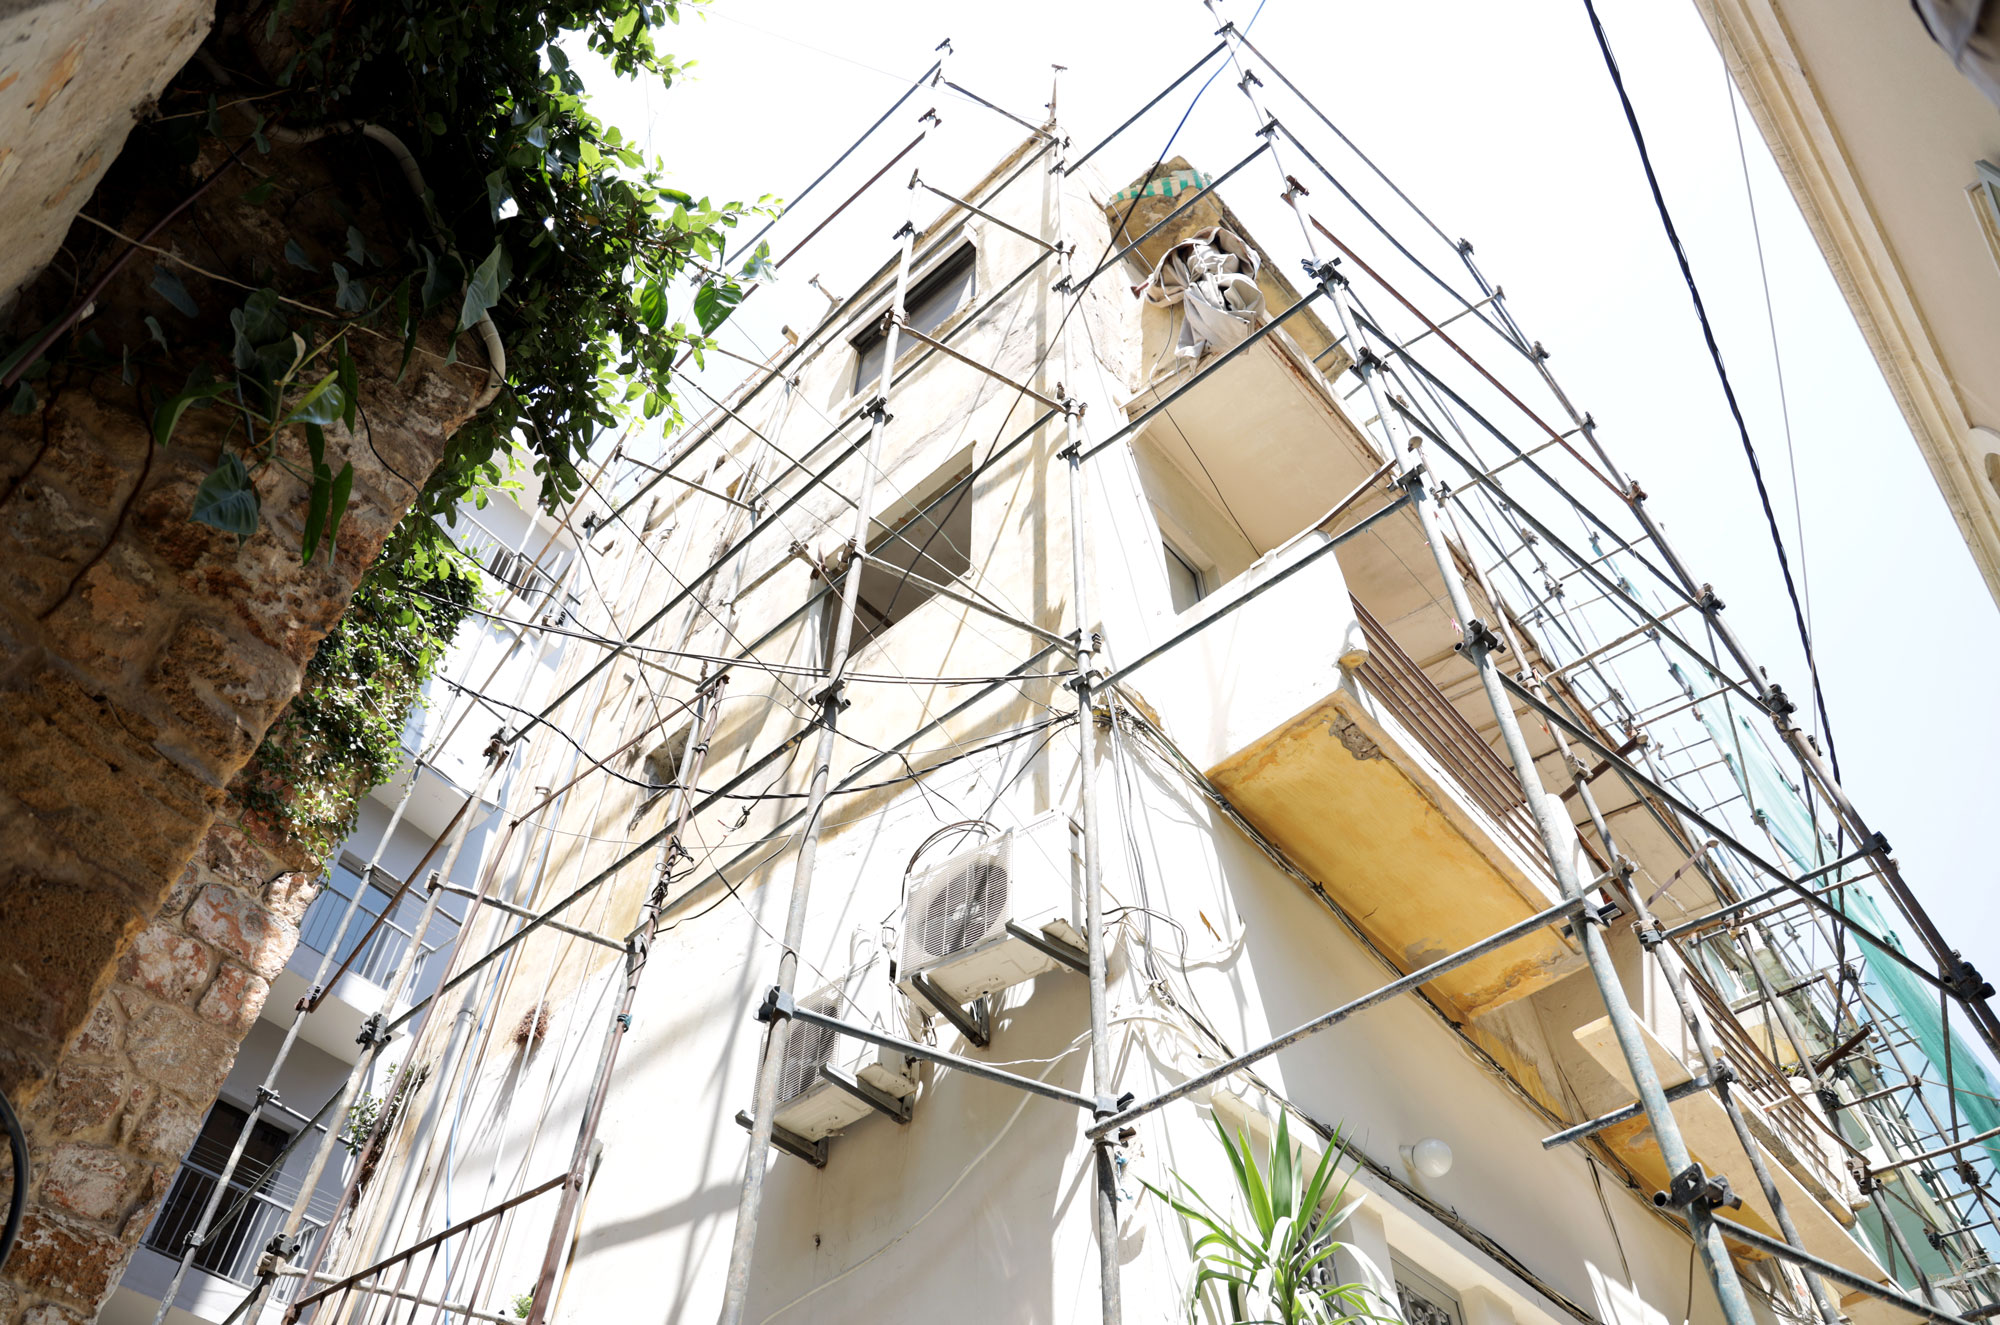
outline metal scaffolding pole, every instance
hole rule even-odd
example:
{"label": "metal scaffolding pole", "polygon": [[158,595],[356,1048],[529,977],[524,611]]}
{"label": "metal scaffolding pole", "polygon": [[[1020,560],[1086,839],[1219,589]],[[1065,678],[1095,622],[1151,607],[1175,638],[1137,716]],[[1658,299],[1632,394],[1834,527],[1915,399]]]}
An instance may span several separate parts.
{"label": "metal scaffolding pole", "polygon": [[[1684,1212],[1729,1325],[1754,1325],[1749,1302],[1709,1206],[1714,1188],[1687,1149],[1596,918],[1586,910],[1574,928],[1674,1186],[1668,1198]],[[1475,614],[1423,486],[1422,470],[1411,470],[1405,480],[1464,637],[1459,648],[1479,674],[1525,798],[1564,897],[1577,900],[1585,895],[1567,847],[1575,831],[1565,818],[1559,826],[1491,652],[1500,641]]]}
{"label": "metal scaffolding pole", "polygon": [[[1079,772],[1079,812],[1083,851],[1091,1077],[1095,1101],[1093,1115],[1099,1122],[1118,1111],[1109,1040],[1107,969],[1109,943],[1104,929],[1103,870],[1097,796],[1097,736],[1093,708],[1093,671],[1102,641],[1095,636],[1090,608],[1083,461],[1082,407],[1072,393],[1062,403],[1064,421],[1060,456],[1067,466],[1075,637],[1074,674],[1069,684],[1076,699]],[[1091,1137],[1095,1173],[1094,1222],[1100,1273],[1100,1325],[1121,1325],[1122,1299],[1118,1260],[1117,1180],[1112,1137],[1098,1132]],[[1060,145],[1053,174],[1055,245],[1061,275],[1053,290],[1069,289],[1073,248],[1064,244],[1065,139],[1058,128],[1052,135]],[[1076,382],[1066,311],[1056,330],[1064,384]],[[1051,126],[1055,124],[1057,93],[1051,91]]]}
{"label": "metal scaffolding pole", "polygon": [[558,1272],[581,1197],[590,1156],[615,1071],[619,1048],[630,1025],[639,984],[647,964],[658,918],[665,901],[671,867],[680,852],[693,804],[693,795],[720,710],[718,683],[705,682],[698,701],[693,737],[683,755],[673,817],[675,826],[663,855],[663,865],[640,922],[632,934],[625,962],[625,981],[618,1008],[607,1023],[599,1061],[571,1157],[563,1192],[534,1288],[526,1325],[544,1325],[553,1307]]}
{"label": "metal scaffolding pole", "polygon": [[[861,587],[860,560],[847,566],[835,618],[826,685],[820,694],[821,718],[775,986],[787,998],[793,991],[835,751],[835,740]],[[768,1020],[762,1043],[754,1108],[719,1325],[741,1325],[749,1294],[751,1266],[760,1218],[764,1179],[769,1165],[786,1026],[781,1019]],[[899,232],[896,280],[885,336],[881,394],[870,404],[871,424],[865,446],[852,541],[857,550],[867,547],[876,478],[890,416],[887,409],[909,290],[911,258],[917,233],[915,224],[916,188],[909,188],[905,224]],[[923,135],[926,144],[934,143],[939,120],[933,109],[918,120],[931,122]],[[932,82],[942,81],[946,61],[941,59]]]}

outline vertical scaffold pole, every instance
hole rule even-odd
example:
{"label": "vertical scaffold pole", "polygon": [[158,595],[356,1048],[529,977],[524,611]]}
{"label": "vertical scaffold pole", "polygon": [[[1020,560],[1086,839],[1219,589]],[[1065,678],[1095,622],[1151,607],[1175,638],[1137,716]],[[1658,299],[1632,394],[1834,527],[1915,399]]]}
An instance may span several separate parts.
{"label": "vertical scaffold pole", "polygon": [[609,1093],[621,1043],[629,1030],[640,979],[648,963],[655,929],[665,902],[673,863],[686,852],[682,844],[720,703],[720,689],[729,679],[727,672],[701,681],[692,730],[694,735],[683,755],[671,817],[675,827],[663,852],[659,876],[631,938],[625,960],[625,980],[619,1006],[607,1025],[591,1092],[580,1125],[560,1203],[551,1230],[525,1325],[544,1325],[552,1309],[565,1252],[590,1164],[590,1154]]}
{"label": "vertical scaffold pole", "polygon": [[[1595,915],[1586,909],[1573,927],[1621,1048],[1649,1124],[1673,1182],[1680,1205],[1729,1325],[1752,1325],[1753,1317],[1745,1291],[1699,1185],[1700,1171],[1688,1151]],[[1564,898],[1582,897],[1585,890],[1567,845],[1573,826],[1556,822],[1532,755],[1491,656],[1498,639],[1475,615],[1425,490],[1422,468],[1411,467],[1404,480],[1464,636],[1459,648],[1479,675],[1524,796]],[[1697,1180],[1690,1194],[1683,1196],[1682,1184],[1690,1175]]]}
{"label": "vertical scaffold pole", "polygon": [[[1625,866],[1621,891],[1630,899],[1639,940],[1656,961],[1668,983],[1680,1015],[1690,1031],[1725,1112],[1786,1242],[1801,1252],[1807,1251],[1735,1095],[1732,1073],[1716,1048],[1689,992],[1679,955],[1667,945],[1640,889],[1633,886],[1610,827],[1560,728],[1548,727],[1564,765],[1571,769],[1572,784],[1613,867]],[[1473,557],[1468,558],[1483,595],[1494,607],[1503,635],[1523,663],[1520,678],[1548,697],[1549,691],[1534,674],[1492,583]],[[1824,1325],[1841,1325],[1841,1315],[1819,1276],[1803,1264],[1798,1268]],[[1454,509],[1446,505],[1445,516],[1462,546],[1468,546]]]}
{"label": "vertical scaffold pole", "polygon": [[[1056,331],[1064,380],[1057,387],[1063,402],[1064,436],[1059,455],[1067,460],[1072,564],[1072,592],[1076,625],[1075,666],[1070,685],[1077,697],[1079,753],[1079,816],[1082,833],[1088,964],[1089,1023],[1094,1114],[1099,1121],[1117,1112],[1117,1095],[1112,1077],[1108,1022],[1108,950],[1103,921],[1102,868],[1096,787],[1096,742],[1092,673],[1096,651],[1089,610],[1081,419],[1066,317],[1062,316]],[[1092,1142],[1095,1174],[1095,1235],[1100,1260],[1101,1325],[1121,1325],[1122,1299],[1118,1259],[1117,1181],[1113,1152],[1115,1138],[1106,1135]],[[1054,237],[1060,274],[1053,290],[1067,294],[1071,291],[1072,250],[1065,240],[1063,199],[1067,148],[1057,118],[1060,65],[1052,88],[1049,129],[1057,143],[1050,175],[1054,185]]]}
{"label": "vertical scaffold pole", "polygon": [[[328,1123],[328,1129],[312,1159],[281,1232],[284,1245],[291,1246],[333,1149],[340,1143],[340,1132],[360,1087],[390,1041],[380,1029],[381,1013],[363,1028],[365,1049],[349,1072]],[[511,750],[497,734],[487,751],[487,765],[458,822],[439,872],[440,879],[448,881],[457,863],[477,809],[510,759]],[[444,889],[429,889],[424,908],[412,928],[413,937],[386,989],[385,1007],[392,1007],[410,983],[422,938],[435,917]],[[306,1271],[307,1284],[327,1253],[340,1215],[347,1205],[345,1192],[332,1222],[324,1229]],[[382,1117],[387,1120],[398,1087],[392,1084]],[[271,1280],[262,1280],[251,1297],[268,1290]],[[398,1082],[410,1066],[407,1056],[397,1074]],[[286,1320],[296,1319],[297,1307],[287,1309]],[[459,936],[461,941],[469,925],[460,925]],[[251,1305],[251,1313],[261,1310],[261,1305]]]}
{"label": "vertical scaffold pole", "polygon": [[[844,572],[832,634],[826,684],[819,695],[819,728],[774,989],[785,997],[793,992],[835,749],[836,732],[859,597],[861,556],[866,551],[879,461],[890,417],[888,407],[905,313],[914,243],[920,164],[909,185],[905,223],[896,236],[899,246],[893,296],[887,319],[879,392],[870,406],[870,429],[864,447],[851,547],[855,553]],[[763,1038],[745,1166],[719,1324],[742,1325],[749,1291],[749,1278],[774,1127],[783,1042],[789,1022],[775,1017],[768,1021]],[[933,107],[918,120],[929,123],[917,152],[925,156],[941,122]],[[939,47],[943,53],[930,85],[940,83],[951,47],[948,40]]]}

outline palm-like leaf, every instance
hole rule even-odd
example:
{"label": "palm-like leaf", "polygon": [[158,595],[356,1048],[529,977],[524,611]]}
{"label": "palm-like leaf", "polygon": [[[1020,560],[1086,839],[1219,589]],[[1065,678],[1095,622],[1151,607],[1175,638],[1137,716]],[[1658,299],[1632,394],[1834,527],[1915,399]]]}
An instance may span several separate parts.
{"label": "palm-like leaf", "polygon": [[1247,1134],[1233,1135],[1216,1119],[1217,1132],[1236,1182],[1238,1202],[1250,1218],[1241,1227],[1177,1172],[1172,1176],[1187,1199],[1144,1184],[1198,1233],[1192,1249],[1198,1262],[1188,1301],[1190,1318],[1211,1284],[1226,1293],[1231,1325],[1338,1325],[1383,1319],[1370,1310],[1361,1284],[1332,1284],[1325,1270],[1342,1246],[1330,1236],[1342,1219],[1348,1178],[1340,1171],[1345,1147],[1337,1135],[1309,1176],[1304,1176],[1304,1154],[1292,1143],[1286,1116],[1281,1111],[1268,1169],[1258,1163]]}

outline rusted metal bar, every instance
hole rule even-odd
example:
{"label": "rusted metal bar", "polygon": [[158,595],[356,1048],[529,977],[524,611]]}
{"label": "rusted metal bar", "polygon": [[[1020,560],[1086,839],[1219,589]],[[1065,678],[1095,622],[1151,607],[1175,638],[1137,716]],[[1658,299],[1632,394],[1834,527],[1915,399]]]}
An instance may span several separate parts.
{"label": "rusted metal bar", "polygon": [[304,1309],[337,1292],[361,1286],[363,1281],[442,1242],[570,1181],[571,1174],[566,1171],[443,1230],[368,1267],[330,1283],[326,1287],[300,1297],[288,1308],[284,1318],[287,1323],[299,1320]]}

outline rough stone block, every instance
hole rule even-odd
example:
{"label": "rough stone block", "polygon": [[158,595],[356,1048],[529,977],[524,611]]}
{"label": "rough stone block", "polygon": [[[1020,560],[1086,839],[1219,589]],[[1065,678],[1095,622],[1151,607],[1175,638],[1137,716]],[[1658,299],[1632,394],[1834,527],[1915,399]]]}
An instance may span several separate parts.
{"label": "rough stone block", "polygon": [[105,1127],[115,1118],[131,1084],[121,1070],[113,1066],[96,1066],[66,1061],[58,1071],[49,1100],[46,1117],[56,1135],[72,1135]]}
{"label": "rough stone block", "polygon": [[130,1144],[139,1152],[178,1163],[186,1154],[197,1136],[206,1111],[191,1105],[171,1092],[162,1090],[130,1136]]}
{"label": "rough stone block", "polygon": [[276,976],[288,958],[293,937],[260,904],[216,883],[204,889],[187,915],[184,927],[267,980]]}
{"label": "rough stone block", "polygon": [[20,1236],[7,1268],[9,1278],[21,1289],[78,1304],[93,1311],[111,1288],[126,1259],[127,1250],[120,1238],[42,1207],[32,1207],[24,1218]]}
{"label": "rough stone block", "polygon": [[134,1069],[147,1079],[198,1098],[211,1099],[218,1092],[233,1063],[239,1040],[214,1024],[163,1005],[155,1004],[134,1013],[127,1030],[128,1057]]}
{"label": "rough stone block", "polygon": [[59,1145],[44,1157],[40,1177],[41,1199],[65,1211],[91,1219],[106,1220],[122,1214],[133,1186],[132,1166],[113,1151],[100,1147],[72,1143]]}
{"label": "rough stone block", "polygon": [[118,979],[124,984],[135,986],[166,1002],[190,1006],[215,974],[216,958],[205,945],[167,925],[157,921],[140,932],[128,948],[120,964]]}
{"label": "rough stone block", "polygon": [[193,618],[179,622],[149,673],[150,689],[187,729],[176,742],[185,745],[187,736],[227,779],[254,751],[264,732],[296,688],[299,667],[293,660],[228,631],[215,621]]}
{"label": "rough stone block", "polygon": [[259,1016],[271,988],[268,981],[244,968],[226,963],[196,1007],[198,1014],[221,1025],[238,1037],[246,1034]]}
{"label": "rough stone block", "polygon": [[163,734],[158,727],[106,694],[91,695],[55,667],[44,667],[17,687],[0,689],[0,787],[32,811],[40,825],[80,857],[135,883],[150,912],[165,881],[175,876],[206,831],[222,792],[223,780],[205,783],[163,756],[153,742]]}
{"label": "rough stone block", "polygon": [[70,1057],[85,1061],[110,1059],[118,1053],[122,1045],[122,1022],[115,998],[107,991],[93,1010],[89,1019],[71,1042],[68,1053]]}

